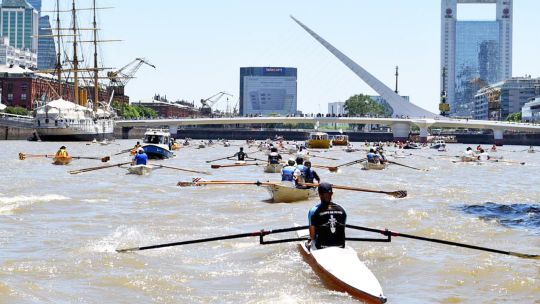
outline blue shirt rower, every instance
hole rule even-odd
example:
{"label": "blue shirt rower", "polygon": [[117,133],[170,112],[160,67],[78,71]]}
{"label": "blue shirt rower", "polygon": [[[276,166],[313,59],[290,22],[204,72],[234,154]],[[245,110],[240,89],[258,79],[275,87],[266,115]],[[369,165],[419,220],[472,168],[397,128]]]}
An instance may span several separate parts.
{"label": "blue shirt rower", "polygon": [[132,165],[146,165],[148,160],[148,157],[143,148],[138,148],[137,153],[134,157],[132,161]]}

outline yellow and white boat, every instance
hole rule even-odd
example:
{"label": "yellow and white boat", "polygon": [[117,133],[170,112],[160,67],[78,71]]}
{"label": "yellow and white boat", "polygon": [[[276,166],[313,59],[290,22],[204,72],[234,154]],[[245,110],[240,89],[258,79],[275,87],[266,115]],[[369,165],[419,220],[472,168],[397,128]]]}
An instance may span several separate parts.
{"label": "yellow and white boat", "polygon": [[309,139],[307,140],[306,144],[308,148],[328,149],[330,148],[331,142],[327,133],[319,132],[311,132],[309,135]]}
{"label": "yellow and white boat", "polygon": [[152,170],[152,166],[148,165],[133,165],[127,168],[127,169],[129,173],[139,175],[148,175],[150,174]]}
{"label": "yellow and white boat", "polygon": [[334,135],[332,139],[332,145],[337,146],[347,146],[349,143],[349,139],[348,135],[345,135],[342,134],[338,135]]}

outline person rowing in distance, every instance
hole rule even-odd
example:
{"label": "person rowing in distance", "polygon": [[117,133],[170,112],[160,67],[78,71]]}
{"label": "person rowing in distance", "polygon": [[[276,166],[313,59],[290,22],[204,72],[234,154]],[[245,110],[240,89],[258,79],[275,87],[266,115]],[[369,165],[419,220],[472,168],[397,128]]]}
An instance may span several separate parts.
{"label": "person rowing in distance", "polygon": [[281,181],[284,182],[294,182],[294,173],[296,169],[295,164],[295,160],[292,158],[291,157],[288,161],[286,166],[281,169],[281,177],[282,177]]}
{"label": "person rowing in distance", "polygon": [[268,156],[268,163],[271,164],[279,164],[282,159],[282,156],[278,153],[278,149],[274,147],[270,149],[272,150]]}
{"label": "person rowing in distance", "polygon": [[132,160],[131,166],[132,165],[147,165],[148,157],[143,148],[141,147],[140,146],[137,150],[137,153]]}
{"label": "person rowing in distance", "polygon": [[320,204],[315,206],[310,209],[308,214],[309,232],[309,238],[307,242],[306,247],[312,250],[320,249],[330,247],[345,247],[345,228],[347,216],[346,212],[343,207],[332,202],[332,195],[333,193],[331,184],[324,182],[318,185],[318,191],[320,200]]}
{"label": "person rowing in distance", "polygon": [[371,163],[378,163],[378,156],[376,154],[374,149],[372,148],[370,148],[370,149],[366,156],[368,162]]}
{"label": "person rowing in distance", "polygon": [[244,162],[246,158],[249,158],[247,154],[243,151],[243,147],[240,147],[238,152],[236,152],[233,156],[226,158],[229,159],[235,157],[237,157],[237,160],[240,161]]}
{"label": "person rowing in distance", "polygon": [[386,163],[387,161],[385,154],[384,156],[384,151],[381,146],[377,151],[377,155],[379,159],[379,163],[382,164]]}
{"label": "person rowing in distance", "polygon": [[480,153],[477,157],[478,160],[481,161],[486,161],[490,160],[490,158],[489,154],[485,151],[483,150],[485,149],[480,149]]}
{"label": "person rowing in distance", "polygon": [[533,146],[532,145],[528,148],[527,152],[528,150],[528,153],[535,153],[535,150]]}
{"label": "person rowing in distance", "polygon": [[475,156],[475,154],[471,147],[467,147],[463,154],[464,154],[465,157],[469,157],[474,158]]}
{"label": "person rowing in distance", "polygon": [[297,157],[295,163],[296,161],[296,168],[293,174],[296,188],[302,188],[305,186],[301,185],[305,183],[305,174],[307,169],[308,168],[304,166],[304,162],[303,158],[299,157]]}
{"label": "person rowing in distance", "polygon": [[497,152],[497,148],[495,144],[493,144],[493,146],[491,148],[491,152]]}
{"label": "person rowing in distance", "polygon": [[55,158],[65,158],[69,157],[69,155],[65,146],[61,146],[57,152],[56,151]]}

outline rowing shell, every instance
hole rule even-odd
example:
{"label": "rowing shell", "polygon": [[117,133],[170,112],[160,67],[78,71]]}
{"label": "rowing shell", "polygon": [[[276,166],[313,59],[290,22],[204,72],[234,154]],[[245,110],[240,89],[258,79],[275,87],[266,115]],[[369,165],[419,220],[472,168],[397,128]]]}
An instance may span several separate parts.
{"label": "rowing shell", "polygon": [[381,164],[367,162],[363,162],[363,169],[366,170],[382,170],[386,168],[387,167],[387,163]]}
{"label": "rowing shell", "polygon": [[133,165],[127,168],[127,169],[129,173],[133,174],[142,175],[146,175],[150,174],[152,170],[152,166],[148,165]]}
{"label": "rowing shell", "polygon": [[318,196],[316,188],[304,189],[299,189],[294,187],[292,182],[290,182],[290,185],[275,184],[267,186],[267,188],[271,195],[274,202],[279,203],[283,202],[284,203],[288,203],[310,199],[308,198],[312,197],[316,197]]}
{"label": "rowing shell", "polygon": [[280,164],[267,164],[265,167],[264,172],[267,173],[280,173],[282,168],[282,165]]}
{"label": "rowing shell", "polygon": [[56,165],[67,165],[72,161],[72,157],[70,156],[66,156],[68,157],[54,157],[53,160],[53,164]]}
{"label": "rowing shell", "polygon": [[[346,246],[345,248],[337,247],[329,247],[321,249],[312,248],[310,251],[306,246],[306,242],[303,242],[297,246],[304,259],[327,286],[331,289],[348,293],[352,296],[368,303],[384,303],[388,300],[384,295],[379,282],[375,276],[358,257],[356,251],[350,247]],[[309,234],[308,229],[297,231],[298,237],[305,237]]]}

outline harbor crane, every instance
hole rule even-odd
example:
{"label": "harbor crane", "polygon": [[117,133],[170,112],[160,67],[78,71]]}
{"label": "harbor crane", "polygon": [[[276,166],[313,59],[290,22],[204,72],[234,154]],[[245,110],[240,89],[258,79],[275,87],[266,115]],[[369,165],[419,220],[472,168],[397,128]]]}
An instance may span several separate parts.
{"label": "harbor crane", "polygon": [[109,103],[113,101],[115,95],[120,96],[124,96],[124,91],[125,87],[130,80],[134,78],[135,73],[139,70],[142,65],[147,65],[156,69],[155,65],[151,64],[147,59],[143,58],[137,58],[123,67],[116,71],[111,71],[107,73],[107,77],[109,80],[108,90],[111,92]]}
{"label": "harbor crane", "polygon": [[233,97],[233,95],[223,91],[212,95],[212,96],[205,99],[201,99],[200,101],[202,106],[201,107],[201,113],[207,115],[213,114],[212,113],[212,108],[222,97],[226,95],[227,96]]}

